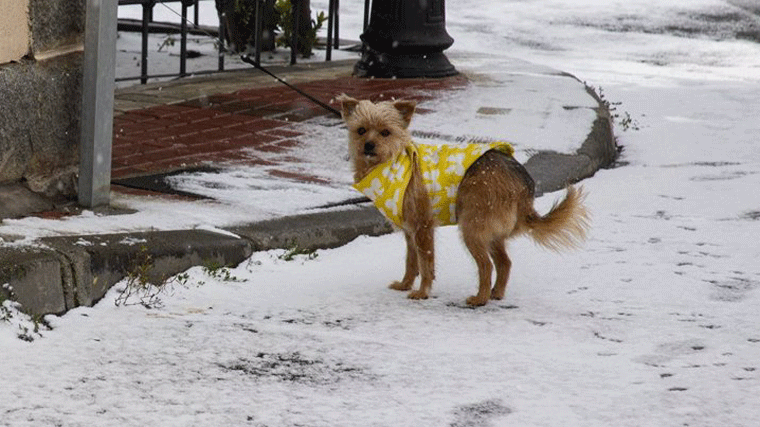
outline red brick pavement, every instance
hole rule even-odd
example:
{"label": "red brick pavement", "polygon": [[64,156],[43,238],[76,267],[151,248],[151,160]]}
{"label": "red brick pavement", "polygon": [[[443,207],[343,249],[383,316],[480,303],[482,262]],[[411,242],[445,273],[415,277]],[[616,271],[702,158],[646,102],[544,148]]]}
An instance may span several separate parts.
{"label": "red brick pavement", "polygon": [[[264,154],[273,152],[284,153],[297,146],[299,133],[288,124],[331,114],[287,87],[275,86],[247,89],[228,94],[213,95],[203,99],[130,111],[114,117],[114,132],[112,162],[112,178],[117,179],[165,172],[210,163],[237,163],[257,165],[274,165]],[[349,77],[311,82],[298,85],[300,89],[327,103],[339,94],[345,93],[360,99],[382,100],[393,99],[411,99],[419,101],[437,98],[436,92],[464,87],[468,83],[462,75],[440,79],[364,79]],[[311,180],[316,178],[274,171],[273,175],[293,179]]]}

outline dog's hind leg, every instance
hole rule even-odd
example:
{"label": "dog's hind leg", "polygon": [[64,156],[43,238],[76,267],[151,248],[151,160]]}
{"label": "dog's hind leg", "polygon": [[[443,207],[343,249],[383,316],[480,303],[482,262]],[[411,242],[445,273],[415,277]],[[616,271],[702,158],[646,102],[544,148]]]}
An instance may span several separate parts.
{"label": "dog's hind leg", "polygon": [[404,278],[400,281],[395,281],[388,287],[395,290],[406,291],[412,289],[415,280],[419,273],[417,254],[417,250],[412,236],[408,232],[404,232],[406,240],[407,253],[406,258],[406,264]]}
{"label": "dog's hind leg", "polygon": [[479,233],[468,233],[465,228],[463,231],[463,238],[464,242],[474,259],[478,268],[479,280],[479,286],[477,294],[467,298],[466,303],[472,306],[481,306],[487,303],[491,294],[491,281],[493,266],[489,256],[488,243]]}
{"label": "dog's hind leg", "polygon": [[491,299],[499,300],[503,299],[509,278],[512,263],[507,253],[505,243],[506,245],[505,239],[495,239],[491,244],[490,253],[495,265],[496,273],[495,283],[490,296]]}

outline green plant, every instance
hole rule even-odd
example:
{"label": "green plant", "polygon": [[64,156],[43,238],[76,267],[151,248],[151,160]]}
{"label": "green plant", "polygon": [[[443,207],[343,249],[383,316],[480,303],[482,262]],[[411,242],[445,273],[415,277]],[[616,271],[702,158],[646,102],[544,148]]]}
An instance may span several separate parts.
{"label": "green plant", "polygon": [[178,275],[171,279],[164,278],[153,283],[151,280],[150,275],[154,265],[153,259],[146,246],[142,246],[138,253],[132,261],[133,268],[127,273],[125,286],[120,292],[114,302],[116,306],[141,305],[149,309],[163,307],[162,294],[171,290],[173,284],[185,284],[189,278],[188,274],[182,275]]}
{"label": "green plant", "polygon": [[14,302],[8,299],[0,292],[0,321],[6,322],[10,322],[10,321],[13,316],[13,308]]}
{"label": "green plant", "polygon": [[[151,271],[154,265],[154,260],[144,245],[132,261],[132,267],[126,276],[124,288],[119,293],[114,302],[116,306],[141,305],[148,309],[164,307],[162,295],[173,290],[176,285],[187,287],[190,283],[190,275],[187,271],[168,278],[164,277],[159,280],[151,280]],[[210,259],[202,267],[202,271],[208,276],[221,281],[232,282],[244,282],[245,280],[234,276],[230,268]],[[202,286],[207,282],[199,280],[195,285]]]}
{"label": "green plant", "polygon": [[20,304],[10,299],[13,295],[12,289],[10,285],[6,283],[1,286],[0,295],[0,322],[4,322],[13,325],[17,325],[18,329],[16,337],[24,341],[31,342],[35,339],[42,336],[40,330],[53,330],[48,321],[44,319],[44,316],[38,314],[30,315],[20,311]]}
{"label": "green plant", "polygon": [[231,270],[226,266],[219,263],[215,261],[207,261],[203,267],[203,270],[206,275],[215,279],[226,282],[239,282],[246,281],[240,279],[232,274]]}
{"label": "green plant", "polygon": [[307,260],[311,260],[315,259],[318,255],[315,249],[304,249],[295,244],[294,244],[289,248],[282,254],[277,257],[284,261],[292,261],[298,256],[306,256]]}
{"label": "green plant", "polygon": [[[220,20],[224,19],[227,28],[224,38],[233,45],[233,49],[237,52],[243,52],[255,41],[256,12],[255,1],[263,1],[260,10],[262,14],[262,51],[274,50],[275,45],[280,46],[291,47],[293,31],[292,24],[292,5],[291,0],[235,0],[228,6],[224,6],[225,11],[220,11]],[[317,40],[317,33],[322,27],[327,18],[324,12],[318,12],[316,19],[306,18],[306,22],[299,23],[298,52],[304,57],[310,57]],[[275,37],[278,32],[280,37]]]}
{"label": "green plant", "polygon": [[[306,58],[311,56],[317,40],[317,33],[327,19],[327,15],[321,10],[316,16],[316,18],[309,21],[308,29],[305,25],[298,29],[299,34],[297,40],[298,50],[301,55]],[[275,6],[275,10],[277,17],[277,24],[282,33],[277,42],[278,45],[292,48],[291,44],[293,37],[293,20],[291,0],[277,0]]]}
{"label": "green plant", "polygon": [[634,119],[630,115],[627,111],[624,111],[622,117],[619,117],[619,123],[624,131],[631,130],[635,131],[640,130],[639,123]]}
{"label": "green plant", "polygon": [[256,16],[256,1],[261,2],[262,24],[262,51],[274,50],[275,45],[274,38],[277,25],[274,8],[274,0],[238,0],[221,2],[217,0],[220,21],[225,23],[226,30],[220,37],[224,38],[234,52],[244,53],[255,40]]}
{"label": "green plant", "polygon": [[600,102],[610,113],[610,116],[613,122],[621,126],[622,130],[625,131],[631,130],[636,131],[640,130],[640,126],[636,119],[632,118],[628,111],[624,111],[622,114],[618,112],[618,107],[623,103],[619,102],[612,102],[607,99],[605,95],[602,87],[595,88],[595,87],[587,85],[590,90],[597,94]]}
{"label": "green plant", "polygon": [[161,52],[164,47],[173,47],[175,44],[177,40],[174,36],[168,35],[159,46],[158,48],[158,52]]}
{"label": "green plant", "polygon": [[11,299],[14,297],[13,287],[8,283],[4,283],[0,288],[0,321],[9,322],[13,318],[14,312],[18,312],[18,308],[19,304]]}
{"label": "green plant", "polygon": [[185,272],[176,275],[173,280],[177,282],[179,284],[183,286],[187,286],[189,279],[189,273]]}
{"label": "green plant", "polygon": [[235,14],[237,15],[237,19],[239,23],[248,28],[254,28],[255,22],[255,1],[260,1],[258,0],[251,1],[247,0],[235,0],[234,9]]}
{"label": "green plant", "polygon": [[45,320],[43,316],[38,314],[30,316],[29,320],[31,321],[31,327],[24,324],[19,324],[19,331],[16,336],[23,341],[32,342],[36,338],[42,336],[40,331],[41,329],[48,330],[53,330],[49,323]]}

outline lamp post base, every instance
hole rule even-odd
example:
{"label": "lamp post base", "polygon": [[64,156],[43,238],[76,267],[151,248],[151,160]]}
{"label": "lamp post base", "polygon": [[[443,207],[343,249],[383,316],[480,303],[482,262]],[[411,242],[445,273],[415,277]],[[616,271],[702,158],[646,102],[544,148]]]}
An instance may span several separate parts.
{"label": "lamp post base", "polygon": [[456,75],[459,73],[442,52],[436,52],[421,54],[395,54],[380,52],[368,49],[354,67],[354,75],[361,77],[396,78],[438,78]]}

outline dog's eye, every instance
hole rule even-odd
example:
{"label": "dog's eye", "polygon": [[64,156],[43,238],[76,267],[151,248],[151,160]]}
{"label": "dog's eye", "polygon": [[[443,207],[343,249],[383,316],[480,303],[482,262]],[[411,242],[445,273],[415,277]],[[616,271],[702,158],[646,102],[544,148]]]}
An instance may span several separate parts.
{"label": "dog's eye", "polygon": [[359,127],[356,132],[360,135],[364,135],[367,131],[366,128],[362,127]]}
{"label": "dog's eye", "polygon": [[385,129],[380,132],[381,136],[386,137],[387,137],[392,133],[389,130]]}

